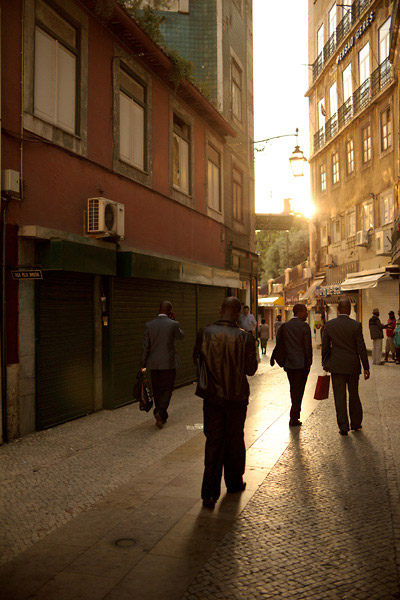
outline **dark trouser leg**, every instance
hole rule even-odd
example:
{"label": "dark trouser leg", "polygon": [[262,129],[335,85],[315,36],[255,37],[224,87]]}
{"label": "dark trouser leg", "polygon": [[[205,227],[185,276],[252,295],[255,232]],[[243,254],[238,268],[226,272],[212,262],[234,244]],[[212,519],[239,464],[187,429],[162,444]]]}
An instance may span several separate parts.
{"label": "dark trouser leg", "polygon": [[287,374],[290,386],[291,405],[290,418],[291,421],[297,421],[300,417],[301,407],[303,395],[309,372],[309,369],[286,369]]}
{"label": "dark trouser leg", "polygon": [[358,390],[359,384],[359,374],[355,375],[347,375],[347,381],[349,396],[349,405],[350,423],[352,429],[359,428],[361,425],[363,417],[363,412]]}
{"label": "dark trouser leg", "polygon": [[348,432],[349,428],[349,423],[347,411],[346,392],[346,379],[348,376],[344,374],[332,373],[331,376],[334,395],[335,406],[336,410],[337,422],[340,430]]}
{"label": "dark trouser leg", "polygon": [[219,499],[224,455],[225,427],[225,409],[211,400],[205,398],[203,403],[204,423],[204,433],[206,437],[204,471],[201,493],[202,500],[212,498],[215,500]]}
{"label": "dark trouser leg", "polygon": [[261,339],[261,345],[262,353],[265,354],[266,354],[267,340],[268,339]]}
{"label": "dark trouser leg", "polygon": [[243,482],[243,476],[245,469],[246,450],[244,440],[244,427],[247,410],[247,404],[243,403],[239,403],[230,407],[226,411],[225,434],[224,461],[224,477],[226,485],[228,489],[239,489]]}
{"label": "dark trouser leg", "polygon": [[164,422],[166,422],[168,415],[167,409],[168,409],[173,390],[176,373],[176,369],[170,369],[166,370],[151,370],[151,376],[155,407],[154,410],[154,416]]}

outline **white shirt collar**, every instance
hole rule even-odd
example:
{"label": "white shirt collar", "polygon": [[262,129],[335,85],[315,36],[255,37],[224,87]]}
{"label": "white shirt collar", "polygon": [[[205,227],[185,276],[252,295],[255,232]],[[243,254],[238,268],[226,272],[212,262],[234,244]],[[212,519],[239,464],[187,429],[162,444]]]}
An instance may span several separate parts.
{"label": "white shirt collar", "polygon": [[163,313],[162,313],[157,315],[160,317],[167,317],[169,316]]}

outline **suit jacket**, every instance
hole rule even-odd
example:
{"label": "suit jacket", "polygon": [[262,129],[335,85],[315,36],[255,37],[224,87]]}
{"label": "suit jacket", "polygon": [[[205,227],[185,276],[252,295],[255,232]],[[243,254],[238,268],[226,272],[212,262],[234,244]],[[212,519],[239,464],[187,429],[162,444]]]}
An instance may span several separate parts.
{"label": "suit jacket", "polygon": [[282,341],[282,335],[285,352],[285,356],[284,369],[309,369],[312,363],[312,351],[311,330],[308,324],[297,317],[294,317],[278,329],[277,338],[277,347]]}
{"label": "suit jacket", "polygon": [[184,333],[180,328],[178,322],[173,320],[166,316],[159,316],[145,324],[145,329],[142,350],[141,367],[147,367],[151,370],[159,370],[176,369],[179,365],[179,361],[175,346],[175,339],[183,339]]}
{"label": "suit jacket", "polygon": [[365,370],[369,370],[369,365],[366,347],[363,336],[361,323],[344,315],[340,315],[336,318],[326,322],[322,339],[322,348],[323,366],[327,366],[328,370],[332,373],[349,374],[357,374],[361,373],[360,359]]}

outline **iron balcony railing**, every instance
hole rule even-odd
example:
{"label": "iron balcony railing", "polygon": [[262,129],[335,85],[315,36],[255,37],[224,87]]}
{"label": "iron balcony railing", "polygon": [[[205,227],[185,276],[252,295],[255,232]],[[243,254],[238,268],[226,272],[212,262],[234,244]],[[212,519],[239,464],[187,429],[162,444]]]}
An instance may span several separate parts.
{"label": "iron balcony railing", "polygon": [[341,20],[325,45],[322,52],[318,56],[313,65],[313,82],[318,76],[323,69],[323,68],[335,51],[339,45],[344,39],[348,33],[368,7],[372,4],[373,0],[354,0],[351,7]]}
{"label": "iron balcony railing", "polygon": [[328,140],[332,138],[336,133],[364,108],[368,105],[375,96],[387,85],[393,80],[393,71],[388,57],[354,93],[338,110],[330,119],[326,121],[325,126],[314,134],[314,153],[322,148]]}

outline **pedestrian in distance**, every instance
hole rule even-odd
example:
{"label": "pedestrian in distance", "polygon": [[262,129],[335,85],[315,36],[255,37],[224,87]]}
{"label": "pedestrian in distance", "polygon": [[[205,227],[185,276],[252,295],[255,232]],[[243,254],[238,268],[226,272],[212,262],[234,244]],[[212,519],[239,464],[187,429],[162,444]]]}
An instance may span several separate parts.
{"label": "pedestrian in distance", "polygon": [[282,319],[282,315],[280,314],[278,314],[276,318],[276,320],[273,325],[274,329],[275,336],[275,340],[277,338],[277,334],[280,327],[283,324]]}
{"label": "pedestrian in distance", "polygon": [[312,361],[312,348],[311,331],[310,326],[306,322],[308,314],[307,308],[304,304],[298,303],[293,308],[293,318],[278,328],[276,346],[272,355],[270,363],[272,367],[278,354],[281,358],[277,362],[286,371],[290,387],[291,405],[289,427],[301,426],[300,416],[302,401],[306,384]]}
{"label": "pedestrian in distance", "polygon": [[257,369],[256,342],[252,334],[241,329],[237,324],[241,308],[240,301],[233,297],[227,297],[219,310],[221,318],[215,323],[200,329],[197,334],[193,355],[194,362],[198,364],[199,380],[196,389],[196,395],[203,398],[204,432],[206,438],[204,471],[201,492],[204,507],[213,509],[220,495],[222,472],[223,472],[228,493],[235,493],[243,491],[246,485],[243,479],[246,452],[244,441],[244,427],[250,390],[246,376],[254,375]]}
{"label": "pedestrian in distance", "polygon": [[392,358],[394,362],[396,359],[396,350],[394,342],[395,331],[396,329],[396,323],[395,314],[393,310],[388,313],[389,318],[386,327],[386,333],[385,356],[385,362],[388,362],[389,357],[389,353],[392,353]]}
{"label": "pedestrian in distance", "polygon": [[257,324],[256,320],[253,314],[251,314],[249,306],[245,305],[243,308],[243,311],[239,318],[239,324],[241,328],[250,333],[254,334]]}
{"label": "pedestrian in distance", "polygon": [[382,341],[384,336],[383,333],[383,329],[387,328],[387,325],[382,324],[379,318],[379,309],[375,308],[372,312],[373,312],[372,316],[369,320],[369,328],[373,346],[372,351],[372,363],[376,365],[383,365],[384,363],[382,360]]}
{"label": "pedestrian in distance", "polygon": [[184,334],[175,318],[171,302],[165,300],[160,304],[158,317],[146,323],[142,349],[141,370],[150,369],[155,408],[154,413],[157,428],[162,429],[168,418],[168,410],[174,386],[176,371],[179,365],[179,359],[175,347],[175,340],[184,339]]}
{"label": "pedestrian in distance", "polygon": [[261,320],[261,324],[259,327],[259,337],[261,345],[261,352],[262,354],[266,354],[267,343],[269,338],[269,327],[264,318],[262,319]]}
{"label": "pedestrian in distance", "polygon": [[400,309],[398,312],[398,317],[396,321],[396,328],[395,333],[394,342],[396,349],[396,364],[400,364]]}
{"label": "pedestrian in distance", "polygon": [[[364,379],[369,379],[370,375],[367,352],[363,336],[361,323],[350,318],[351,304],[349,300],[341,299],[338,305],[338,317],[326,322],[322,342],[322,367],[331,374],[337,420],[340,435],[348,435],[349,429],[356,431],[362,429],[363,412],[358,390],[359,384],[359,377],[361,372],[360,359],[364,370]],[[350,425],[347,410],[346,387],[348,391],[349,403]]]}

